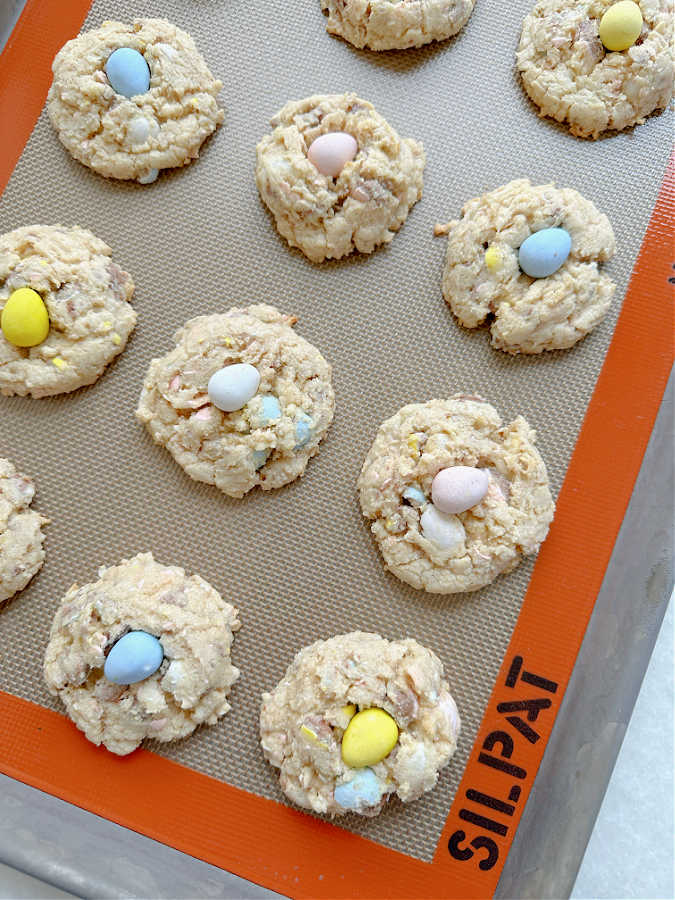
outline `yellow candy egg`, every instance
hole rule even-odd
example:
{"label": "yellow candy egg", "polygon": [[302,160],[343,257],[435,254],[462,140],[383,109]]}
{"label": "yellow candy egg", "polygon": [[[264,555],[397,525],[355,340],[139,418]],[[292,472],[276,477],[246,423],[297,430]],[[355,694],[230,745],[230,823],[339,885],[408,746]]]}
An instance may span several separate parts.
{"label": "yellow candy egg", "polygon": [[399,732],[395,720],[383,710],[375,708],[359,711],[351,720],[343,736],[341,751],[343,760],[348,767],[359,769],[374,765],[383,760],[392,750],[397,743]]}
{"label": "yellow candy egg", "polygon": [[631,47],[640,35],[643,24],[643,18],[639,5],[631,0],[621,0],[609,7],[601,19],[599,29],[599,36],[604,46],[611,51],[622,51]]}
{"label": "yellow candy egg", "polygon": [[494,272],[502,265],[502,252],[499,247],[492,245],[486,250],[485,257],[485,262],[487,267],[490,272]]}
{"label": "yellow candy egg", "polygon": [[15,346],[25,348],[36,346],[45,340],[49,332],[50,323],[46,306],[38,293],[29,288],[19,288],[12,293],[3,307],[0,319],[0,326],[6,340]]}

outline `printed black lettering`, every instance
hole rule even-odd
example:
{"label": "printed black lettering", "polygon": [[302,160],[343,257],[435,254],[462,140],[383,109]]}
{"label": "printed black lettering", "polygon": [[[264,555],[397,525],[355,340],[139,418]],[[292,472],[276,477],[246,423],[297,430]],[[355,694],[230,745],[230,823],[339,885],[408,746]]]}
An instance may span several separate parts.
{"label": "printed black lettering", "polygon": [[497,711],[503,713],[523,711],[527,711],[527,717],[530,722],[534,722],[542,710],[551,707],[551,701],[546,698],[539,699],[518,701],[511,701],[498,704]]}
{"label": "printed black lettering", "polygon": [[490,767],[504,772],[512,777],[521,779],[525,779],[527,774],[525,770],[504,760],[485,753],[479,753],[478,762]]}
{"label": "printed black lettering", "polygon": [[514,785],[509,792],[508,799],[515,803],[519,800],[521,792],[520,786]]}
{"label": "printed black lettering", "polygon": [[451,835],[448,842],[448,851],[452,857],[460,861],[466,861],[474,856],[474,852],[467,847],[464,848],[460,847],[460,842],[466,839],[466,833],[462,830],[458,830]]}
{"label": "printed black lettering", "polygon": [[506,686],[511,688],[515,687],[519,674],[523,664],[523,658],[520,656],[515,656],[513,660],[505,682]]}
{"label": "printed black lettering", "polygon": [[466,796],[468,800],[472,801],[485,806],[495,811],[504,813],[510,816],[515,812],[515,807],[498,799],[491,796],[472,789],[466,790]]}
{"label": "printed black lettering", "polygon": [[550,693],[556,693],[558,687],[557,683],[544,678],[535,674],[526,671],[521,674],[521,681],[525,682]]}
{"label": "printed black lettering", "polygon": [[505,836],[508,830],[506,826],[491,819],[484,817],[466,809],[462,809],[459,814],[460,818],[484,829],[500,835]]}
{"label": "printed black lettering", "polygon": [[509,734],[503,731],[494,731],[487,736],[483,744],[483,749],[491,751],[496,744],[502,744],[502,749],[501,756],[508,759],[512,756],[514,745],[513,741]]}
{"label": "printed black lettering", "polygon": [[507,721],[517,730],[532,744],[536,743],[540,739],[540,735],[531,728],[522,718],[515,716],[508,716]]}
{"label": "printed black lettering", "polygon": [[485,836],[480,836],[471,841],[471,845],[478,850],[483,848],[488,850],[488,855],[479,862],[479,868],[484,871],[487,871],[494,867],[499,857],[499,851],[497,845],[492,839]]}

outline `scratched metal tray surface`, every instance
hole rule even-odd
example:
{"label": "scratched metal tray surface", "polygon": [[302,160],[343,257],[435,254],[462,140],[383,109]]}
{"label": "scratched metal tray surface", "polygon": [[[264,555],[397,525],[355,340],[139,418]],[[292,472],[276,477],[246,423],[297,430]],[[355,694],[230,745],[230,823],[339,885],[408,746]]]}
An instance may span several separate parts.
{"label": "scratched metal tray surface", "polygon": [[[358,627],[417,637],[440,653],[465,720],[461,748],[435,792],[416,805],[416,816],[397,806],[373,823],[350,823],[347,827],[425,860],[434,850],[527,586],[531,563],[477,595],[450,599],[420,596],[385,574],[354,500],[354,482],[376,424],[404,403],[467,388],[487,395],[507,418],[523,412],[537,429],[554,490],[558,490],[613,329],[668,154],[671,124],[665,114],[637,130],[596,144],[575,141],[562,130],[539,120],[514,79],[512,53],[529,0],[504,6],[495,0],[480,1],[464,34],[449,43],[407,53],[363,54],[324,34],[322,16],[299,0],[286,4],[281,22],[276,4],[232,2],[200,4],[171,0],[134,4],[133,16],[163,15],[192,32],[213,71],[225,80],[226,123],[193,167],[164,177],[150,191],[97,178],[70,159],[57,142],[43,114],[0,204],[0,231],[34,221],[79,223],[105,238],[137,282],[138,331],[123,356],[99,384],[76,395],[40,404],[40,418],[29,400],[5,401],[0,449],[38,477],[41,508],[50,514],[49,559],[40,580],[4,611],[0,648],[0,687],[44,705],[59,708],[46,694],[33,660],[42,653],[53,608],[72,579],[89,580],[98,565],[150,547],[158,558],[199,572],[241,607],[243,627],[235,645],[235,660],[244,672],[226,728],[206,729],[175,747],[155,749],[185,764],[268,797],[284,800],[256,747],[255,724],[259,693],[279,678],[295,650],[317,637]],[[147,361],[169,346],[171,332],[193,314],[264,299],[300,316],[299,331],[319,346],[334,365],[338,412],[329,438],[301,485],[234,504],[189,481],[134,423],[132,413]],[[485,332],[467,333],[457,327],[439,295],[444,242],[432,240],[433,225],[457,215],[464,200],[525,173],[536,182],[555,181],[580,189],[611,216],[620,249],[609,270],[619,285],[612,312],[594,334],[572,351],[517,361],[491,350]],[[390,248],[366,257],[314,268],[279,239],[259,203],[252,177],[254,147],[272,114],[287,100],[316,92],[352,89],[373,102],[402,135],[423,139],[428,157],[424,197]],[[127,3],[95,0],[86,27],[129,15]],[[47,190],[36,185],[46,161],[52,174]],[[254,521],[254,541],[240,541]],[[494,86],[499,85],[499,114],[495,117]],[[503,22],[498,44],[491,22]],[[147,222],[161,228],[161,242]],[[295,564],[282,571],[290,552]]]}

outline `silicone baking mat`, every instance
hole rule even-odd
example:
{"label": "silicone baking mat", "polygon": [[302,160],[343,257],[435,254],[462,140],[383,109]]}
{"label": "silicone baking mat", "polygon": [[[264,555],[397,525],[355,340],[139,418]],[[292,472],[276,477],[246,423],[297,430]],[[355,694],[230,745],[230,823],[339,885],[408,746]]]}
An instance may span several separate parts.
{"label": "silicone baking mat", "polygon": [[[646,444],[672,359],[668,297],[669,237],[663,226],[670,194],[663,193],[628,295],[624,296],[666,166],[673,124],[668,112],[633,131],[591,144],[536,116],[514,74],[514,50],[529,1],[480,0],[466,29],[454,40],[422,50],[379,54],[358,51],[326,34],[318,1],[277,3],[94,0],[84,27],[142,16],[164,16],[192,33],[213,72],[223,80],[227,120],[191,167],[162,175],[151,188],[105,180],[73,161],[60,146],[43,111],[0,200],[0,231],[31,223],[80,224],[105,239],[136,282],[137,331],[123,354],[96,386],[43,401],[1,399],[0,452],[38,480],[37,508],[50,516],[45,567],[29,588],[0,612],[1,770],[239,874],[297,896],[379,896],[378,865],[396,872],[389,896],[485,896],[495,885],[567,681]],[[481,393],[508,419],[523,413],[535,428],[556,495],[566,479],[554,525],[533,572],[532,561],[477,594],[440,598],[411,590],[386,573],[358,506],[354,483],[378,424],[404,404],[459,392]],[[94,580],[97,567],[149,549],[160,560],[200,573],[240,609],[242,624],[232,655],[241,672],[226,719],[175,745],[154,746],[121,760],[93,747],[58,713],[41,680],[41,662],[54,609],[70,583]],[[296,651],[314,639],[356,629],[377,631],[388,637],[414,636],[441,657],[464,721],[460,747],[433,792],[409,807],[393,802],[375,821],[346,818],[334,826],[288,808],[256,741],[260,692],[276,684]],[[133,414],[148,360],[172,347],[172,333],[191,316],[265,300],[299,317],[297,329],[333,363],[337,408],[334,425],[302,480],[282,490],[230,501],[214,488],[191,481],[135,421]],[[446,241],[433,237],[433,226],[458,216],[464,201],[519,176],[579,189],[609,215],[617,234],[618,254],[607,268],[619,286],[608,318],[574,350],[513,359],[490,348],[487,331],[462,331],[441,299],[440,282]],[[281,241],[257,196],[254,180],[255,146],[282,103],[314,93],[352,91],[371,101],[401,134],[423,140],[426,151],[425,195],[389,248],[316,267]],[[0,61],[0,115],[11,122],[0,169],[9,175],[45,100],[52,54],[80,25],[90,5],[82,0],[57,5],[31,2]],[[572,463],[573,450],[605,358],[606,363]]]}

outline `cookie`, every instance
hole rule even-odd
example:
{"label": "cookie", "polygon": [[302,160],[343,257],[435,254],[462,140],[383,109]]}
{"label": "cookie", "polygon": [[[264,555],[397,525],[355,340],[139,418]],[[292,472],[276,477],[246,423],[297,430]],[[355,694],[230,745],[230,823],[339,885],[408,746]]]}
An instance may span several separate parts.
{"label": "cookie", "polygon": [[[443,281],[443,296],[463,327],[475,328],[486,322],[491,322],[492,346],[513,354],[534,354],[573,346],[601,322],[610,306],[616,286],[600,265],[612,258],[615,250],[615,239],[610,221],[594,205],[575,190],[556,188],[554,184],[534,186],[526,179],[518,179],[464,205],[461,219],[437,228],[437,233],[449,233]],[[549,229],[563,230],[571,239],[571,249],[566,259],[552,275],[532,278],[521,269],[523,244],[536,232],[538,242],[554,236]]]}
{"label": "cookie", "polygon": [[640,0],[639,5],[643,20],[642,30],[634,44],[619,52],[607,51],[600,38],[599,26],[604,14],[614,5],[614,0],[539,0],[524,21],[517,56],[517,65],[526,92],[540,110],[540,114],[566,124],[574,136],[595,139],[608,130],[621,130],[643,122],[650,113],[668,106],[673,92],[673,0]]}
{"label": "cookie", "polygon": [[296,320],[265,304],[192,319],[175,334],[176,348],[163,357],[151,361],[136,414],[157,443],[166,447],[180,466],[195,480],[213,484],[230,497],[239,498],[256,486],[269,490],[281,487],[302,475],[310,458],[318,453],[318,447],[333,419],[334,395],[331,385],[331,367],[315,347],[292,330]]}
{"label": "cookie", "polygon": [[110,178],[136,180],[144,184],[153,182],[162,169],[186,165],[198,156],[201,145],[225,119],[216,99],[223,84],[213,77],[190,35],[163,19],[138,19],[131,25],[110,21],[67,42],[55,57],[53,64],[53,80],[47,99],[48,114],[60,140],[73,157],[100,174]]}
{"label": "cookie", "polygon": [[373,633],[354,632],[314,643],[299,652],[274,690],[263,694],[260,722],[261,745],[266,759],[280,771],[280,787],[291,801],[313,812],[339,816],[349,811],[371,817],[380,813],[388,800],[396,795],[405,803],[416,799],[436,785],[439,771],[448,764],[456,749],[461,724],[457,708],[444,677],[443,666],[435,654],[412,639],[389,641]]}
{"label": "cookie", "polygon": [[459,32],[467,22],[473,10],[476,0],[392,0],[321,0],[321,8],[327,16],[327,32],[341,36],[357,48],[367,48],[378,51],[419,47],[433,41],[443,41]]}
{"label": "cookie", "polygon": [[382,424],[366,457],[358,483],[362,511],[371,526],[386,566],[395,576],[415,588],[434,593],[449,594],[478,590],[516,567],[524,556],[536,553],[553,518],[554,508],[545,465],[535,446],[535,433],[522,416],[505,426],[495,408],[481,398],[457,394],[449,399],[408,405]]}
{"label": "cookie", "polygon": [[[111,260],[111,248],[87,230],[77,227],[35,225],[19,228],[0,237],[0,393],[7,395],[28,395],[40,397],[69,392],[96,381],[110,362],[122,352],[136,323],[136,314],[130,302],[134,289],[132,277]],[[36,332],[28,347],[20,335]]]}
{"label": "cookie", "polygon": [[[401,138],[371,104],[352,94],[315,95],[301,101],[287,103],[271,122],[273,131],[262,139],[257,147],[256,181],[262,199],[273,215],[278,230],[291,246],[299,248],[312,262],[341,258],[355,251],[370,253],[378,246],[391,241],[406,219],[411,208],[422,197],[425,157],[422,145],[414,140]],[[314,142],[336,134],[342,136],[342,143],[354,149],[339,159],[344,166],[325,175],[310,158]],[[340,157],[343,147],[339,145],[333,155],[329,146],[327,155]]]}
{"label": "cookie", "polygon": [[[197,575],[188,577],[182,568],[160,565],[148,552],[111,567],[101,567],[97,582],[69,588],[55,615],[44,661],[44,678],[51,693],[59,696],[72,720],[90,741],[122,756],[131,752],[144,740],[172,741],[190,735],[199,724],[213,724],[231,708],[226,697],[240,673],[229,660],[234,631],[240,627],[236,609],[222,599],[215,589]],[[128,636],[141,634],[160,647],[158,664],[149,675],[129,683],[121,683],[119,660],[116,675],[110,671],[109,661]],[[131,665],[140,663],[137,647]]]}
{"label": "cookie", "polygon": [[19,473],[9,460],[0,458],[0,602],[6,600],[25,587],[40,569],[45,560],[43,526],[49,523],[48,519],[30,508],[35,492],[35,485],[30,478]]}

